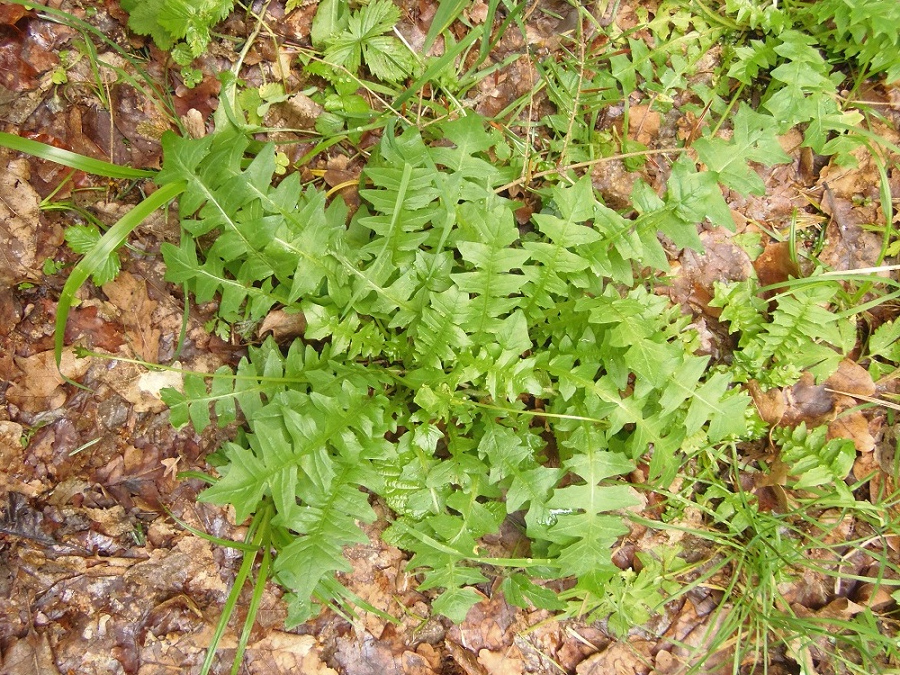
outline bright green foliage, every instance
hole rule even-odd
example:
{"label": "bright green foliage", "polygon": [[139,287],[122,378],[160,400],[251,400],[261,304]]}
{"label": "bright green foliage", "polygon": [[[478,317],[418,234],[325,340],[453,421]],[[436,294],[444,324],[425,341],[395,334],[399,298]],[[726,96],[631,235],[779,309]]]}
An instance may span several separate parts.
{"label": "bright green foliage", "polygon": [[894,370],[900,362],[900,321],[894,320],[880,325],[871,335],[868,342],[868,354],[871,358],[869,372],[875,380],[879,379],[885,374]]}
{"label": "bright green foliage", "polygon": [[[101,234],[95,225],[74,225],[67,228],[64,235],[67,243],[74,253],[85,254],[95,248],[100,240]],[[91,279],[98,287],[113,280],[119,273],[121,264],[118,252],[112,251],[101,266],[92,274]]]}
{"label": "bright green foliage", "polygon": [[[255,136],[270,105],[288,98],[280,84],[235,93],[235,74],[227,73],[215,134],[195,141],[166,134],[154,206],[180,194],[182,241],[163,245],[169,280],[184,284],[199,302],[217,302],[217,325],[251,334],[273,308],[304,314],[304,338],[250,347],[233,374],[225,366],[207,377],[185,372],[182,388],[163,391],[175,427],[243,424],[234,439],[209,458],[218,473],[200,499],[233,507],[238,521],[249,521],[245,560],[219,626],[223,629],[259,552],[259,577],[242,641],[246,642],[267,575],[287,588],[288,625],[306,622],[320,607],[354,601],[340,577],[353,569],[345,548],[367,542],[375,497],[392,510],[384,538],[413,554],[408,567],[435,596],[432,610],[459,622],[482,596],[473,586],[500,588],[510,603],[603,621],[618,636],[645,622],[679,589],[673,579],[688,567],[677,549],[638,554],[641,565],[620,571],[609,554],[628,531],[626,510],[645,505],[623,476],[646,466],[648,491],[669,492],[677,473],[690,478],[669,507],[688,492],[713,527],[698,534],[715,543],[715,557],[701,574],[708,580],[730,574],[710,655],[757,620],[793,653],[814,624],[792,615],[775,629],[773,607],[789,606],[770,592],[805,561],[790,530],[803,511],[770,515],[739,480],[723,481],[721,445],[760,438],[768,431],[737,384],[755,377],[764,387],[788,385],[807,369],[822,380],[855,343],[855,327],[830,310],[835,287],[808,279],[776,297],[763,299],[754,280],[718,286],[713,304],[739,343],[728,364],[712,364],[688,318],[658,291],[656,272],[667,273],[673,248],[702,248],[697,225],[734,227],[722,188],[745,194],[765,193],[752,163],[788,162],[775,135],[803,124],[806,145],[818,153],[844,155],[857,141],[845,131],[861,119],[837,93],[849,84],[827,59],[849,55],[861,71],[898,75],[896,6],[885,2],[726,0],[717,7],[663,0],[644,30],[623,35],[605,26],[608,50],[594,49],[536,63],[554,111],[543,118],[551,137],[525,159],[511,128],[422,96],[414,114],[430,118],[418,129],[387,121],[359,181],[360,206],[351,216],[342,200],[302,186],[296,174],[280,179],[288,162]],[[325,64],[308,55],[308,72],[330,79],[316,127],[327,147],[346,126],[351,144],[379,114],[359,92],[360,68],[392,86],[366,83],[380,95],[417,70],[417,59],[391,33],[401,15],[392,1],[321,1],[310,34]],[[630,105],[642,98],[661,113],[682,100],[689,81],[693,100],[678,106],[714,126],[688,148],[666,149],[652,186],[638,177],[627,209],[619,213],[598,200],[589,174],[578,179],[572,166],[528,199],[528,209],[502,196],[505,184],[569,163],[646,149],[634,136]],[[855,458],[854,444],[802,426],[771,431],[791,476],[787,487],[811,492],[826,505],[857,506],[845,480]],[[135,31],[147,34],[185,65],[206,47],[210,28],[227,14],[231,0],[122,0]],[[476,32],[456,44],[444,28],[462,14],[465,2],[442,0],[426,42],[444,32],[446,53],[427,64],[435,70],[398,98],[409,106],[425,81],[463,91],[505,64],[477,71],[489,53],[498,1],[490,2],[479,56],[465,77],[450,72],[453,59],[473,63]],[[871,373],[879,377],[900,362],[895,323],[885,323],[870,336]],[[510,524],[523,524],[521,558],[490,558],[483,541]],[[97,230],[73,227],[67,237],[73,249],[95,252],[74,289],[106,255]],[[704,68],[712,44],[738,41],[711,73]],[[758,111],[738,100],[761,80]],[[501,35],[526,4],[506,3]],[[622,103],[620,128],[601,117],[609,105]],[[870,622],[869,636],[884,629],[868,609],[853,620]],[[647,157],[623,157],[625,170],[637,170]],[[115,274],[112,259],[94,278],[99,283]],[[558,595],[542,582],[563,579],[567,590]],[[733,667],[752,666],[737,649]],[[183,68],[185,83],[203,74]],[[748,587],[735,602],[736,579]]]}
{"label": "bright green foliage", "polygon": [[740,382],[754,377],[766,386],[783,386],[795,383],[803,370],[808,369],[821,381],[834,372],[843,356],[855,344],[855,331],[851,323],[828,310],[827,305],[837,291],[833,284],[807,285],[779,296],[776,308],[767,316],[766,309],[767,303],[757,296],[758,290],[755,280],[727,284],[715,283],[715,297],[710,305],[723,308],[721,320],[728,323],[730,332],[740,334],[738,348],[735,352],[731,371]]}
{"label": "bright green foliage", "polygon": [[[724,7],[727,14],[742,28],[762,31],[768,35],[793,41],[801,32],[809,34],[808,44],[814,44],[836,60],[856,65],[866,75],[884,75],[889,83],[900,79],[900,6],[892,0],[787,0],[783,2],[771,2],[767,0],[725,0]],[[780,54],[791,60],[796,60],[792,55]],[[801,57],[801,62],[810,60]]]}
{"label": "bright green foliage", "polygon": [[745,25],[754,30],[761,29],[765,31],[777,34],[790,27],[792,22],[788,14],[783,8],[779,8],[777,1],[757,0],[725,0],[726,11],[741,25]]}
{"label": "bright green foliage", "polygon": [[787,129],[799,123],[813,118],[816,113],[817,101],[823,100],[830,95],[836,94],[836,86],[842,78],[841,74],[836,75],[837,82],[833,81],[831,71],[821,54],[815,47],[815,41],[807,35],[794,31],[788,31],[778,36],[781,44],[774,47],[774,52],[785,60],[770,72],[774,82],[763,105],[778,122],[779,129]]}
{"label": "bright green foliage", "polygon": [[769,164],[790,162],[791,158],[782,149],[776,137],[771,118],[753,111],[746,103],[742,104],[732,119],[733,135],[729,142],[718,138],[699,138],[693,145],[700,159],[720,182],[743,194],[765,194],[765,186],[759,175],[748,166],[749,161],[763,162]]}
{"label": "bright green foliage", "polygon": [[821,486],[833,487],[836,483],[842,483],[849,473],[856,458],[856,452],[853,441],[846,439],[827,439],[827,425],[809,429],[802,423],[795,428],[777,427],[772,431],[772,439],[781,449],[781,460],[788,465],[790,475],[797,478],[790,483],[791,488],[808,490]]}
{"label": "bright green foliage", "polygon": [[[761,107],[772,115],[765,126],[782,133],[799,124],[807,124],[804,134],[804,143],[819,154],[836,154],[842,163],[853,162],[848,153],[860,143],[858,139],[846,133],[848,128],[856,125],[863,119],[859,113],[845,111],[837,96],[838,87],[847,77],[826,61],[825,54],[834,49],[841,49],[848,56],[856,56],[862,53],[847,47],[834,47],[824,26],[830,25],[830,14],[820,8],[826,5],[843,4],[843,0],[799,5],[789,12],[772,6],[762,9],[755,0],[728,0],[726,7],[731,11],[736,11],[739,22],[746,22],[753,28],[761,27],[767,31],[766,39],[753,39],[734,48],[727,75],[746,85],[755,85],[764,71],[768,71],[771,81],[762,96]],[[859,25],[855,34],[857,39],[868,44],[883,30],[870,25]],[[883,58],[879,63],[881,71],[887,68]]]}
{"label": "bright green foliage", "polygon": [[129,28],[138,34],[150,36],[161,50],[171,50],[174,60],[181,65],[188,65],[195,58],[205,51],[210,39],[210,30],[216,24],[224,20],[233,10],[234,0],[122,0],[121,5],[129,14]]}
{"label": "bright green foliage", "polygon": [[806,3],[804,15],[804,24],[826,47],[829,52],[837,53],[847,60],[854,60],[870,74],[884,74],[888,82],[895,82],[900,78],[900,4],[891,0],[818,0]]}
{"label": "bright green foliage", "polygon": [[[686,564],[677,557],[679,549],[671,548],[636,554],[641,562],[640,573],[630,569],[621,573],[616,567],[611,570],[597,569],[579,579],[579,585],[563,594],[563,598],[573,597],[578,599],[570,603],[569,611],[576,615],[582,615],[593,621],[606,619],[608,628],[614,635],[625,636],[636,626],[645,625],[672,593],[678,590],[680,584],[674,577]],[[658,559],[655,555],[661,555],[663,559]]]}
{"label": "bright green foliage", "polygon": [[323,2],[317,12],[313,33],[314,42],[325,46],[324,58],[327,63],[346,70],[355,76],[363,62],[374,77],[387,82],[395,82],[405,78],[411,73],[415,65],[414,55],[394,36],[384,34],[393,30],[400,18],[400,9],[389,0],[372,0],[371,2],[348,14],[342,2]]}
{"label": "bright green foliage", "polygon": [[[220,425],[242,413],[248,432],[223,448],[220,480],[201,497],[216,504],[232,504],[241,520],[271,503],[276,576],[291,592],[290,622],[301,622],[315,613],[311,598],[336,601],[335,574],[350,570],[342,548],[365,539],[359,525],[374,518],[362,488],[383,497],[396,515],[384,537],[412,552],[411,567],[424,575],[422,589],[443,589],[433,608],[458,621],[479,596],[470,586],[488,581],[492,562],[483,555],[480,538],[497,532],[506,517],[521,512],[536,561],[518,560],[502,585],[512,602],[556,609],[561,605],[535,578],[569,576],[589,581],[575,587],[589,594],[591,574],[615,574],[609,551],[627,528],[616,511],[638,503],[634,492],[616,479],[649,458],[652,479],[666,486],[678,470],[680,444],[689,435],[696,447],[743,435],[748,401],[722,373],[706,376],[707,358],[692,355],[695,339],[679,309],[631,281],[648,260],[663,270],[668,264],[655,232],[660,228],[677,244],[697,246],[696,225],[709,216],[719,223],[730,217],[714,175],[700,173],[686,157],[677,162],[664,199],[640,187],[640,217],[629,220],[596,201],[589,178],[548,191],[543,208],[524,232],[514,220],[515,204],[494,191],[512,176],[490,161],[499,137],[471,115],[433,125],[426,140],[417,130],[387,131],[360,179],[363,204],[349,221],[340,199],[327,207],[321,193],[303,191],[292,176],[273,186],[274,152],[271,144],[255,150],[230,127],[199,140],[164,137],[165,160],[157,182],[187,182],[180,204],[184,240],[163,248],[171,280],[186,283],[200,301],[219,299],[219,314],[228,321],[260,321],[274,305],[304,312],[311,346],[297,340],[284,355],[270,339],[241,362],[233,381],[217,373],[208,389],[197,377],[186,376],[183,392],[166,391],[174,423],[206,427],[213,405]],[[560,465],[547,465],[552,452]]]}
{"label": "bright green foliage", "polygon": [[195,140],[180,139],[172,133],[163,137],[166,158],[157,182],[187,180],[189,187],[179,203],[186,233],[195,237],[212,234],[216,235],[200,264],[194,240],[186,236],[180,248],[167,243],[163,248],[168,280],[188,284],[200,302],[210,301],[219,293],[219,315],[228,322],[243,319],[259,321],[275,303],[289,305],[330,279],[335,279],[340,265],[334,258],[315,255],[310,247],[324,246],[343,226],[344,212],[337,208],[324,210],[324,197],[319,193],[301,191],[296,178],[287,178],[276,188],[271,184],[277,165],[273,146],[267,146],[245,169],[240,165],[248,142],[243,135],[224,133]]}

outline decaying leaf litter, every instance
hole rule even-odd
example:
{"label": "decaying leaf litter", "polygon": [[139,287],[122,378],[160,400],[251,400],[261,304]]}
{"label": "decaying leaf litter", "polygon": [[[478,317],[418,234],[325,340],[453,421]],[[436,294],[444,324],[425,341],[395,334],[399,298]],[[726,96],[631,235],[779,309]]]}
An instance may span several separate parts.
{"label": "decaying leaf litter", "polygon": [[[240,559],[236,552],[186,534],[165,511],[216,537],[241,540],[242,530],[223,509],[196,502],[200,481],[175,479],[178,471],[206,468],[204,457],[235,431],[228,428],[199,434],[172,430],[158,391],[177,383],[178,373],[148,370],[125,359],[169,363],[177,350],[183,305],[179,290],[164,282],[159,244],[178,241],[177,219],[162,214],[141,226],[123,253],[123,273],[100,288],[86,286],[70,317],[61,372],[92,390],[74,389],[59,377],[52,353],[55,306],[66,273],[42,270],[45,259],[64,265],[76,258],[62,243],[73,213],[41,209],[43,199],[69,200],[107,224],[139,196],[127,182],[109,183],[26,156],[5,153],[9,169],[0,179],[3,252],[0,330],[4,407],[0,427],[5,503],[2,522],[3,596],[0,644],[5,672],[192,672],[198,670]],[[344,583],[371,605],[401,619],[397,625],[368,612],[352,623],[329,611],[289,634],[278,588],[267,586],[245,659],[246,672],[373,673],[680,672],[682,661],[704,648],[738,608],[721,608],[722,590],[735,572],[715,546],[676,529],[657,531],[636,521],[613,553],[618,567],[640,571],[639,553],[681,543],[691,550],[702,581],[621,639],[598,624],[554,620],[548,611],[511,608],[490,586],[478,589],[485,596],[458,627],[430,613],[431,594],[416,591],[403,554],[378,539],[390,514],[377,502],[378,521],[366,528],[370,541],[347,552],[354,568]],[[727,194],[738,236],[714,227],[701,233],[705,255],[666,244],[674,267],[668,284],[659,290],[690,311],[707,352],[723,359],[735,348],[712,302],[715,282],[746,279],[753,268],[764,286],[801,273],[786,243],[767,236],[792,227],[825,234],[819,259],[838,270],[872,267],[878,262],[881,239],[863,226],[879,222],[878,172],[868,153],[857,151],[858,167],[814,166],[793,131],[779,140],[793,162],[757,171],[767,187],[763,197]],[[66,66],[67,87],[53,83],[62,54],[78,34],[16,5],[3,5],[2,129],[119,163],[152,167],[160,160],[159,133],[167,123],[153,104],[103,70],[99,88],[87,58]],[[851,439],[856,452],[852,476],[874,476],[860,491],[894,494],[892,418],[882,409],[859,410],[858,401],[894,390],[891,380],[877,385],[863,368],[848,360],[822,384],[807,376],[792,386],[748,389],[763,420],[792,428],[827,423],[828,436]],[[811,567],[779,589],[794,614],[838,619],[893,606],[890,594],[870,583],[840,585]],[[308,36],[315,4],[287,14],[273,2],[268,8],[278,39],[258,42],[247,61],[246,80],[253,84],[283,77],[290,88],[301,84],[293,49]],[[823,509],[816,524],[834,549],[813,554],[863,579],[893,573],[864,551],[839,547],[842,541],[880,538],[839,508]],[[174,107],[197,137],[218,99],[218,74],[234,60],[234,48],[222,39],[202,57],[203,80],[195,87],[174,86]],[[206,332],[210,308],[193,307],[179,366],[204,373],[237,363],[243,348]],[[481,114],[494,115],[534,88],[539,75],[528,58],[519,58],[478,83],[470,103]],[[790,500],[773,446],[746,447],[743,460],[769,463],[770,473],[735,472],[744,489],[766,510],[784,511]],[[695,133],[696,121],[633,106],[626,136],[646,146],[664,148]],[[575,15],[562,3],[529,12],[525,39],[544,59],[562,47]],[[767,655],[769,672],[842,672],[829,658],[829,644],[819,637],[811,644],[790,644]],[[611,207],[627,208],[635,179],[618,161],[594,165],[591,180]],[[86,10],[64,4],[62,8],[89,20],[127,46],[143,44],[124,32],[125,16],[112,2]],[[334,188],[356,178],[360,167],[338,153],[320,156],[303,170]],[[311,101],[273,104],[272,116],[287,128],[309,128],[319,112]],[[400,28],[412,46],[422,45],[436,6],[409,6]],[[896,127],[898,90],[874,86],[862,92]],[[644,169],[645,180],[659,191],[664,187],[669,161],[657,156]],[[513,523],[485,546],[506,553],[515,550],[520,536]],[[523,37],[510,30],[496,46],[498,62],[525,46]],[[221,645],[221,672],[227,672],[243,608]],[[266,330],[292,338],[304,329],[273,313]],[[528,102],[534,120],[554,112],[554,104],[540,93]],[[246,16],[234,15],[222,32],[242,39],[251,29]],[[704,665],[704,673],[733,667],[727,645]],[[149,45],[151,73],[166,82],[166,56]],[[622,5],[613,19],[623,28],[637,26],[636,8]],[[661,496],[649,493],[639,517],[655,520]],[[679,527],[703,527],[703,512],[688,508]],[[75,344],[124,358],[76,358]],[[602,123],[623,130],[622,111],[612,106]],[[312,146],[301,142],[283,146],[296,161]],[[485,20],[484,6],[469,8],[469,21]],[[889,562],[896,562],[895,535],[887,536]],[[897,132],[885,125],[877,133],[896,144]],[[762,254],[751,256],[745,243],[754,236]],[[889,172],[891,193],[900,193],[897,171]],[[341,193],[353,207],[358,199],[352,188]],[[646,480],[646,467],[638,467],[631,480]],[[879,307],[879,322],[891,317],[890,308]],[[523,209],[537,208],[522,191]]]}

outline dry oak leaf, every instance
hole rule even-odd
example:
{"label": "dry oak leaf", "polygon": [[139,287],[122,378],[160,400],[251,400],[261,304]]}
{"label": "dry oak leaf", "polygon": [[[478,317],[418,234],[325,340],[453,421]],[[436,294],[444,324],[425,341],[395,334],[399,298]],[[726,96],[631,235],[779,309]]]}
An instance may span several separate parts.
{"label": "dry oak leaf", "polygon": [[[875,449],[876,441],[870,430],[870,422],[861,411],[856,410],[842,414],[828,425],[828,440],[837,438],[852,440],[857,451],[861,453],[869,453]],[[856,401],[848,397],[839,397],[854,402]]]}
{"label": "dry oak leaf", "polygon": [[257,332],[258,338],[263,338],[267,332],[271,332],[276,342],[281,343],[304,335],[307,325],[304,314],[300,312],[287,312],[281,309],[277,309],[269,312],[259,327]]}
{"label": "dry oak leaf", "polygon": [[479,652],[478,661],[485,669],[489,675],[524,675],[524,670],[525,664],[522,656],[517,647],[514,646],[510,649],[503,652],[496,652],[484,649]]}
{"label": "dry oak leaf", "polygon": [[37,278],[36,261],[37,240],[36,231],[40,217],[40,197],[28,182],[30,175],[27,162],[21,159],[9,161],[7,153],[0,153],[0,165],[6,165],[6,170],[0,173],[0,284],[12,284],[27,278]]}
{"label": "dry oak leaf", "polygon": [[874,396],[876,392],[876,386],[867,370],[849,359],[843,359],[840,364],[837,371],[826,380],[825,385],[837,393],[870,397]]}
{"label": "dry oak leaf", "polygon": [[0,420],[0,467],[4,467],[0,474],[0,494],[20,493],[28,497],[34,497],[48,488],[38,479],[32,477],[26,484],[25,480],[29,479],[29,474],[24,463],[25,455],[21,442],[23,438],[24,427],[18,423]]}
{"label": "dry oak leaf", "polygon": [[787,406],[784,393],[781,389],[773,388],[764,392],[755,380],[749,380],[747,387],[758,413],[762,420],[771,425],[776,425],[780,423],[785,414]]}
{"label": "dry oak leaf", "polygon": [[24,376],[14,381],[7,391],[7,399],[27,412],[37,412],[59,408],[65,403],[68,395],[62,387],[64,380],[60,373],[75,381],[84,375],[94,362],[94,358],[77,358],[72,347],[63,349],[59,371],[56,365],[53,351],[49,350],[27,357],[15,358],[16,364]]}
{"label": "dry oak leaf", "polygon": [[648,145],[655,139],[659,132],[661,120],[660,113],[651,110],[649,105],[638,105],[629,107],[629,122],[628,137],[644,145]]}
{"label": "dry oak leaf", "polygon": [[327,666],[322,660],[316,639],[309,635],[298,635],[277,631],[269,634],[257,642],[248,646],[245,659],[247,671],[254,675],[270,675],[280,673],[301,673],[305,675],[338,675],[337,671]]}
{"label": "dry oak leaf", "polygon": [[119,311],[128,341],[137,354],[146,361],[155,363],[158,359],[160,332],[159,328],[153,325],[152,316],[158,304],[148,296],[146,281],[124,270],[112,281],[104,285],[102,289],[111,302]]}
{"label": "dry oak leaf", "polygon": [[837,370],[825,383],[826,388],[834,397],[834,405],[837,416],[829,425],[828,432],[829,438],[845,438],[853,441],[858,452],[865,453],[873,451],[876,443],[868,418],[859,410],[851,410],[859,403],[855,397],[872,398],[876,393],[876,386],[866,369],[848,359],[844,359]]}
{"label": "dry oak leaf", "polygon": [[655,643],[642,640],[636,640],[631,642],[615,642],[603,651],[588,658],[576,667],[576,675],[649,675],[652,661],[651,650]]}
{"label": "dry oak leaf", "polygon": [[5,655],[0,662],[0,670],[8,675],[33,675],[38,672],[44,675],[59,675],[59,671],[55,665],[53,653],[46,633],[39,635],[33,632],[25,637],[14,641],[6,651]]}

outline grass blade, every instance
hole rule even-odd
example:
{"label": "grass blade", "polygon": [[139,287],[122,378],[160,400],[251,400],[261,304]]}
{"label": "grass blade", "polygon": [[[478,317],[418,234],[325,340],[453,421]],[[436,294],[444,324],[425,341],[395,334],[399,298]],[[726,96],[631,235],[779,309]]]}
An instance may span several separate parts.
{"label": "grass blade", "polygon": [[439,7],[433,19],[424,43],[423,52],[427,52],[438,36],[452,24],[462,13],[468,3],[467,0],[439,0]]}
{"label": "grass blade", "polygon": [[[118,249],[132,231],[155,210],[165,205],[180,194],[187,187],[184,182],[169,184],[156,191],[119,220],[103,235],[95,247],[85,255],[72,270],[60,295],[56,317],[54,354],[57,369],[60,365],[64,341],[64,335],[68,314],[74,302],[77,290],[104,262],[111,253]],[[77,386],[81,386],[63,376],[66,381]]]}
{"label": "grass blade", "polygon": [[36,141],[5,132],[0,132],[0,145],[5,147],[95,175],[113,178],[148,178],[154,176],[156,172],[117,165],[109,162],[92,158]]}
{"label": "grass blade", "polygon": [[418,78],[403,92],[394,100],[393,106],[398,109],[402,104],[413,96],[427,83],[431,81],[463,52],[471,46],[478,38],[481,33],[474,31],[468,34],[442,56],[430,64],[423,74]]}

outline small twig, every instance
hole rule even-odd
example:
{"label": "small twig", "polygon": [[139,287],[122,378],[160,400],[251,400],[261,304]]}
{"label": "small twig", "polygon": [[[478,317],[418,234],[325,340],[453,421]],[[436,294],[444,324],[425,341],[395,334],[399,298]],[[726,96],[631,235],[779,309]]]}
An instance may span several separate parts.
{"label": "small twig", "polygon": [[523,177],[495,189],[495,193],[501,193],[511,188],[522,184],[531,179],[541,178],[549,175],[560,174],[568,171],[587,167],[611,161],[633,157],[663,154],[680,153],[685,152],[688,148],[671,148],[667,149],[655,149],[623,153],[572,164],[563,167],[559,167],[532,174],[527,177]]}
{"label": "small twig", "polygon": [[846,396],[862,401],[882,405],[891,409],[900,411],[900,404],[893,403],[880,398],[869,396],[857,393],[853,393],[835,389],[826,386],[824,390],[830,393]]}

